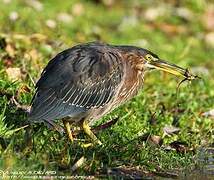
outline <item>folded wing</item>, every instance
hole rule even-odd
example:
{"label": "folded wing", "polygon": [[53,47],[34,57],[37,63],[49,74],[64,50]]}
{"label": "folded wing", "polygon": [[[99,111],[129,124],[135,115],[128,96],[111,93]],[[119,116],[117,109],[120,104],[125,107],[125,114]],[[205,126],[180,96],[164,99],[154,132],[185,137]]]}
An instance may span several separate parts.
{"label": "folded wing", "polygon": [[49,120],[58,119],[69,116],[72,117],[76,117],[87,112],[90,108],[98,108],[110,102],[113,98],[122,80],[123,73],[122,68],[123,68],[118,54],[105,46],[101,51],[95,44],[88,44],[86,45],[77,46],[62,52],[50,61],[44,70],[39,81],[36,83],[36,93],[32,102],[32,106],[30,114],[30,119],[39,121],[42,120]]}

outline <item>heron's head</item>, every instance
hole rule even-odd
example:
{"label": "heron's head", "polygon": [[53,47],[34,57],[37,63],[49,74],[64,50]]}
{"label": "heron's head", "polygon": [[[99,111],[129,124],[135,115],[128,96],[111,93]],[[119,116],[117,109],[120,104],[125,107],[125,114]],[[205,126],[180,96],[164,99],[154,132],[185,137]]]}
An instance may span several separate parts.
{"label": "heron's head", "polygon": [[149,51],[145,51],[144,49],[143,55],[142,53],[144,67],[147,69],[156,69],[167,72],[173,74],[177,76],[182,76],[187,80],[192,80],[197,78],[198,77],[190,73],[188,69],[185,69],[174,64],[173,64],[161,59],[156,55]]}

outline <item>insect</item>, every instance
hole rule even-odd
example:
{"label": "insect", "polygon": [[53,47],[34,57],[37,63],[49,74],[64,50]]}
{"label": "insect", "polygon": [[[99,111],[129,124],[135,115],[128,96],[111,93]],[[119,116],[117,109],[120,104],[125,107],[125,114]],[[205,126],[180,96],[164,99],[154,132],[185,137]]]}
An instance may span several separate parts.
{"label": "insect", "polygon": [[179,89],[180,85],[186,81],[191,81],[196,79],[200,79],[202,78],[196,75],[192,75],[189,70],[190,69],[186,69],[185,74],[184,72],[184,76],[185,78],[178,83],[177,89]]}

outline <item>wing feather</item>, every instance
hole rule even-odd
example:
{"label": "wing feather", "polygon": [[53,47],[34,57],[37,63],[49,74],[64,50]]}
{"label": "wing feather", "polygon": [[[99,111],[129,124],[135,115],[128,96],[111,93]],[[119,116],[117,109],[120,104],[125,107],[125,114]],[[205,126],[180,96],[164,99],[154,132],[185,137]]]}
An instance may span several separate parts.
{"label": "wing feather", "polygon": [[91,108],[98,108],[108,103],[112,100],[117,89],[122,80],[123,72],[123,66],[120,59],[119,54],[107,45],[103,45],[102,49],[95,43],[80,46],[76,46],[60,53],[48,63],[36,85],[36,93],[42,96],[40,98],[37,94],[33,100],[30,116],[31,119],[44,120],[51,120],[69,116],[76,116],[80,113],[86,112]]}

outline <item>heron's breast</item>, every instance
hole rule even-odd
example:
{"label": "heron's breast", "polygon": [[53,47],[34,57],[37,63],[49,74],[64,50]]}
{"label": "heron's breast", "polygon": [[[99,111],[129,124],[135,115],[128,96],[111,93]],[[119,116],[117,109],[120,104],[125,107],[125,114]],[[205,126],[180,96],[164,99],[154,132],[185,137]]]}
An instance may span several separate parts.
{"label": "heron's breast", "polygon": [[143,71],[137,71],[137,70],[130,67],[129,67],[125,70],[128,71],[124,74],[126,74],[119,90],[116,96],[116,98],[114,104],[117,105],[123,103],[127,101],[136,95],[138,95],[137,94],[141,88],[143,84]]}

